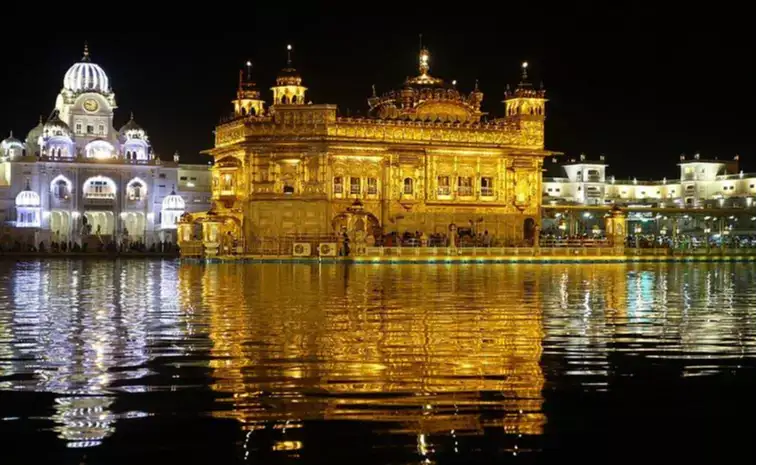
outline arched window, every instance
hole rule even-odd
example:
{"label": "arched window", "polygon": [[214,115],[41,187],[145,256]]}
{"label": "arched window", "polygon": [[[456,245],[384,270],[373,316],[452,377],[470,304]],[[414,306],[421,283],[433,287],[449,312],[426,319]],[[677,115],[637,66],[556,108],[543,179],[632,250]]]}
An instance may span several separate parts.
{"label": "arched window", "polygon": [[66,181],[62,180],[58,180],[54,186],[53,192],[56,199],[68,199],[68,190]]}
{"label": "arched window", "polygon": [[127,199],[130,201],[140,201],[145,199],[147,192],[146,183],[139,178],[133,178],[127,185]]}
{"label": "arched window", "polygon": [[404,179],[403,186],[403,194],[405,194],[409,195],[413,194],[413,179],[408,177]]}

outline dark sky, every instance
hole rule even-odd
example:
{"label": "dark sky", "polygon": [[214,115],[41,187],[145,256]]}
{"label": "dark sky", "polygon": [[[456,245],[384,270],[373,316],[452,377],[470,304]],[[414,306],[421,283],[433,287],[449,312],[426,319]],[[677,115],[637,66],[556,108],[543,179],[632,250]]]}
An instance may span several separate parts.
{"label": "dark sky", "polygon": [[693,2],[676,5],[664,2],[618,6],[567,6],[529,10],[504,4],[504,12],[488,11],[486,2],[458,4],[460,11],[431,5],[416,13],[381,6],[348,16],[312,8],[282,14],[282,9],[211,12],[203,23],[180,23],[175,19],[139,25],[136,21],[125,22],[104,33],[96,27],[71,27],[58,34],[23,34],[23,40],[1,42],[5,65],[0,128],[23,137],[36,123],[37,116],[51,112],[66,69],[81,57],[83,40],[89,41],[92,58],[108,72],[120,107],[116,115],[116,128],[127,121],[130,109],[148,132],[158,153],[167,158],[177,149],[186,161],[202,161],[198,151],[212,147],[212,131],[220,116],[230,113],[239,68],[248,58],[254,61],[257,79],[268,101],[275,74],[285,63],[285,45],[294,44],[294,64],[302,73],[313,103],[338,103],[341,113],[365,113],[372,83],[380,92],[399,85],[406,76],[417,74],[418,33],[432,53],[431,73],[449,80],[456,79],[461,90],[469,91],[477,77],[484,94],[484,110],[501,117],[504,85],[518,82],[520,61],[529,60],[532,79],[544,82],[550,101],[547,108],[547,148],[573,155],[583,152],[592,157],[605,154],[613,172],[620,176],[657,177],[674,175],[679,154],[701,152],[703,158],[741,156],[743,169],[754,172],[755,152],[755,60],[753,12],[721,2],[695,6]]}

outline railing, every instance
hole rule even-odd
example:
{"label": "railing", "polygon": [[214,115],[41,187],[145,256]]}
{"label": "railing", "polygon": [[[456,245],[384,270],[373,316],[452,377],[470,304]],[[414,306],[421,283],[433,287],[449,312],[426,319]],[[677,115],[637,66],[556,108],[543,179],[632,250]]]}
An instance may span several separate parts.
{"label": "railing", "polygon": [[541,247],[553,247],[558,248],[569,247],[574,248],[597,247],[610,247],[610,242],[606,239],[563,239],[541,238],[539,242]]}
{"label": "railing", "polygon": [[481,190],[481,196],[484,197],[490,197],[494,196],[494,189],[490,187],[482,187]]}
{"label": "railing", "polygon": [[449,195],[451,194],[451,190],[449,186],[439,186],[438,189],[438,195]]}
{"label": "railing", "polygon": [[463,196],[472,196],[473,192],[473,190],[471,186],[459,186],[458,189],[458,195]]}

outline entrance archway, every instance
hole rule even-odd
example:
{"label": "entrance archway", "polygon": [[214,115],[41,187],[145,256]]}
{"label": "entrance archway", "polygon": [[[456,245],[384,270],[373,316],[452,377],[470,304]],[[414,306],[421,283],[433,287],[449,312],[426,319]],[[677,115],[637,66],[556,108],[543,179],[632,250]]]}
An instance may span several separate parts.
{"label": "entrance archway", "polygon": [[68,236],[71,229],[71,216],[70,212],[61,210],[52,210],[50,214],[50,228],[53,240],[57,242],[64,242],[68,240]]}
{"label": "entrance archway", "polygon": [[115,225],[113,212],[103,211],[85,211],[84,216],[86,220],[87,227],[84,233],[89,234],[112,235],[114,230]]}

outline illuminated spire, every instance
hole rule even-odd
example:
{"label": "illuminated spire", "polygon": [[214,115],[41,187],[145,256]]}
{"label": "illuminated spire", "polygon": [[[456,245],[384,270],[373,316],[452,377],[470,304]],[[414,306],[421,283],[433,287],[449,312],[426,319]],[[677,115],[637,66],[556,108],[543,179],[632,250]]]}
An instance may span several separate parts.
{"label": "illuminated spire", "polygon": [[422,35],[423,34],[419,34],[419,71],[421,75],[426,75],[429,70],[429,66],[430,54],[428,50],[423,46]]}
{"label": "illuminated spire", "polygon": [[252,67],[253,65],[251,61],[249,60],[248,60],[245,65],[246,65],[247,74],[247,78],[246,78],[248,81],[251,80],[252,72]]}
{"label": "illuminated spire", "polygon": [[522,68],[522,81],[525,82],[528,80],[528,75],[527,71],[528,67],[528,62],[524,61],[521,66]]}
{"label": "illuminated spire", "polygon": [[292,45],[288,43],[287,48],[287,66],[290,67],[292,66],[291,53],[292,49]]}
{"label": "illuminated spire", "polygon": [[83,54],[82,61],[90,61],[88,45],[88,44],[85,40],[84,45],[84,49]]}

